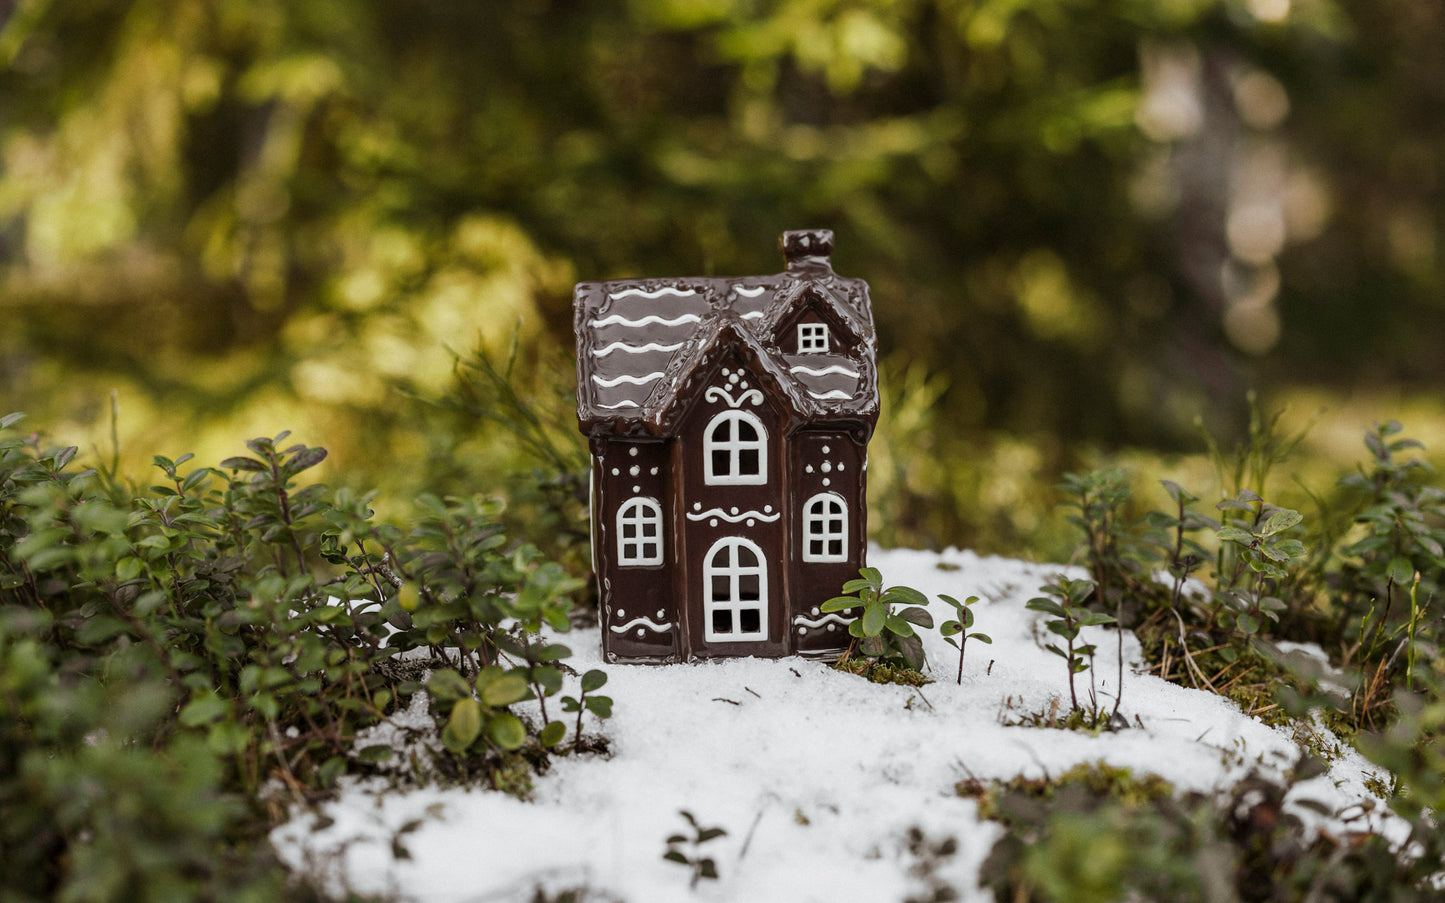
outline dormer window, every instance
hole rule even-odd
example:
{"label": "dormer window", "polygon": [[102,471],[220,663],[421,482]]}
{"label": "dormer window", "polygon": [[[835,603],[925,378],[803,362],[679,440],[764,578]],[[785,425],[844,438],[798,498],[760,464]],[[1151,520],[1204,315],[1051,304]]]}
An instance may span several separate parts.
{"label": "dormer window", "polygon": [[829,333],[826,324],[799,324],[798,329],[798,353],[802,354],[819,353],[826,353],[829,349]]}

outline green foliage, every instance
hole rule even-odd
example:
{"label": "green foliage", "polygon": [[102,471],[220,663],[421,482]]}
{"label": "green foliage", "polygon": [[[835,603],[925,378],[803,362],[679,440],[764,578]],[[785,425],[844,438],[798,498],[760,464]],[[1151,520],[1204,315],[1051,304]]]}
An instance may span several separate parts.
{"label": "green foliage", "polygon": [[719,876],[715,860],[702,854],[701,845],[726,835],[727,831],[719,827],[702,827],[690,811],[680,809],[679,814],[688,822],[688,833],[674,834],[667,838],[663,859],[687,867],[691,873],[689,888],[695,888],[701,879],[716,880]]}
{"label": "green foliage", "polygon": [[[876,568],[860,568],[860,578],[847,581],[842,588],[846,595],[830,598],[819,607],[822,612],[839,612],[861,607],[863,611],[849,623],[849,632],[854,640],[845,659],[855,650],[869,660],[897,666],[904,665],[920,672],[926,663],[921,640],[914,631],[914,625],[932,629],[934,621],[926,608],[927,598],[918,590],[904,586],[885,587],[881,573]],[[894,605],[906,606],[894,612]]]}
{"label": "green foliage", "polygon": [[[1075,675],[1091,669],[1096,649],[1092,643],[1076,643],[1083,628],[1117,623],[1113,616],[1091,611],[1084,605],[1096,588],[1094,582],[1061,577],[1042,588],[1046,595],[1030,599],[1025,605],[1028,609],[1042,612],[1051,616],[1045,623],[1047,629],[1065,642],[1062,648],[1055,642],[1047,643],[1044,648],[1063,659],[1068,673],[1072,711],[1082,711],[1075,685]],[[1090,710],[1096,712],[1100,709],[1091,686]]]}
{"label": "green foliage", "polygon": [[[142,491],[122,486],[109,472],[75,468],[76,448],[43,446],[37,436],[17,434],[12,415],[0,423],[0,690],[0,800],[7,814],[0,838],[15,893],[78,899],[276,898],[280,873],[258,849],[269,821],[282,815],[278,791],[301,803],[318,797],[347,771],[363,771],[389,750],[354,751],[353,739],[421,687],[398,657],[419,648],[460,668],[438,670],[426,686],[446,709],[442,737],[456,771],[466,771],[467,757],[480,755],[496,785],[521,793],[566,730],[546,717],[545,699],[560,690],[566,647],[537,638],[543,624],[566,631],[571,594],[582,584],[529,545],[509,542],[494,519],[499,506],[483,499],[419,501],[423,514],[411,534],[371,520],[370,497],[299,481],[327,452],[276,437],[249,440],[248,454],[185,470],[192,456],[154,458],[165,480]],[[544,724],[538,729],[509,707],[537,699]]]}
{"label": "green foliage", "polygon": [[1286,604],[1269,591],[1290,577],[1289,565],[1305,557],[1305,545],[1289,532],[1304,519],[1299,512],[1266,503],[1258,494],[1246,489],[1233,498],[1223,500],[1215,506],[1226,514],[1215,534],[1220,546],[1218,574],[1229,576],[1218,585],[1216,613],[1224,612],[1223,624],[1248,636],[1260,632],[1263,619],[1277,622]]}
{"label": "green foliage", "polygon": [[[496,492],[517,459],[505,440],[439,437],[393,400],[397,382],[434,397],[456,387],[443,345],[482,339],[496,359],[520,315],[520,374],[540,384],[567,372],[568,290],[577,277],[772,271],[779,263],[770,243],[782,227],[814,223],[838,229],[840,265],[874,281],[884,341],[949,390],[911,434],[940,438],[900,449],[896,470],[926,471],[879,500],[900,543],[911,538],[997,547],[1038,537],[1041,485],[1014,486],[1019,451],[1036,443],[1043,485],[1068,466],[1052,437],[1178,445],[1195,417],[1240,414],[1234,384],[1283,327],[1260,372],[1348,387],[1402,373],[1425,383],[1437,370],[1434,308],[1442,285],[1432,237],[1440,189],[1427,172],[1442,146],[1429,115],[1439,80],[1427,64],[1445,26],[1408,5],[1294,4],[1280,21],[1260,21],[1249,4],[1105,2],[1082,34],[1062,0],[958,4],[950,1],[552,4],[507,0],[478,5],[336,2],[118,0],[108,3],[25,3],[0,26],[0,228],[8,320],[0,351],[12,403],[86,423],[89,402],[115,384],[127,402],[126,434],[175,442],[171,417],[216,431],[262,413],[336,424],[329,447],[362,486],[387,478],[381,511],[394,494]],[[1239,208],[1223,177],[1263,153],[1293,162],[1275,179],[1287,193],[1251,196],[1262,210],[1288,209],[1287,255],[1235,259]],[[1287,292],[1264,290],[1277,265]]]}
{"label": "green foliage", "polygon": [[1080,766],[1056,781],[1017,780],[988,787],[975,780],[960,785],[960,793],[979,799],[980,815],[1000,821],[1007,829],[983,865],[980,878],[999,901],[1111,901],[1123,899],[1296,900],[1309,898],[1372,901],[1432,899],[1437,895],[1428,882],[1440,863],[1429,844],[1397,859],[1387,839],[1373,833],[1343,839],[1313,829],[1284,807],[1285,797],[1297,783],[1323,774],[1323,764],[1307,757],[1279,780],[1251,773],[1220,799],[1197,793],[1178,794],[1158,779],[1133,780],[1126,770]]}
{"label": "green foliage", "polygon": [[969,632],[976,618],[970,606],[979,601],[979,597],[971,596],[962,602],[949,595],[941,594],[939,598],[954,609],[957,618],[944,621],[939,628],[941,636],[951,645],[960,651],[958,672],[956,681],[960,686],[967,640],[972,639],[988,644],[992,643],[991,637],[981,632]]}

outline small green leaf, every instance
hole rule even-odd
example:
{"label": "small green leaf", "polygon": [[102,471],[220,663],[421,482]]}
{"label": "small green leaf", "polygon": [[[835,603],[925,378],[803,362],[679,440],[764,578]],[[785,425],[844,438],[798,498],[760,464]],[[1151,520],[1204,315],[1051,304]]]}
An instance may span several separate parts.
{"label": "small green leaf", "polygon": [[606,719],[611,717],[613,702],[611,698],[606,696],[588,696],[585,702],[586,708],[600,719]]}
{"label": "small green leaf", "polygon": [[482,721],[480,704],[468,697],[458,700],[454,706],[448,721],[442,733],[443,744],[449,750],[455,753],[459,753],[467,749],[480,733]]}
{"label": "small green leaf", "polygon": [[1241,613],[1236,620],[1236,626],[1243,633],[1252,635],[1258,631],[1260,625],[1257,619],[1253,616],[1247,613]]}
{"label": "small green leaf", "polygon": [[1290,509],[1279,509],[1272,512],[1266,519],[1259,529],[1259,533],[1264,536],[1270,536],[1284,531],[1298,524],[1303,520],[1303,516],[1297,511]]}
{"label": "small green leaf", "polygon": [[215,722],[230,712],[230,704],[218,696],[213,692],[209,692],[204,695],[197,697],[180,710],[179,717],[180,723],[187,727],[194,727]]}
{"label": "small green leaf", "polygon": [[552,721],[544,727],[539,736],[539,741],[543,747],[551,748],[555,746],[564,739],[566,732],[566,727],[564,723],[560,721]]}
{"label": "small green leaf", "polygon": [[486,726],[486,732],[489,739],[499,747],[505,750],[517,749],[526,742],[526,731],[520,719],[508,712],[502,712],[489,719]]}
{"label": "small green leaf", "polygon": [[886,607],[881,604],[867,606],[861,620],[864,636],[874,637],[878,636],[884,628],[886,621]]}
{"label": "small green leaf", "polygon": [[527,681],[522,675],[515,672],[509,672],[489,683],[481,692],[481,699],[484,704],[495,707],[504,706],[526,699],[529,692]]}
{"label": "small green leaf", "polygon": [[1065,609],[1052,599],[1041,597],[1037,597],[1026,601],[1026,608],[1032,610],[1039,611],[1062,618],[1067,616]]}
{"label": "small green leaf", "polygon": [[835,612],[849,609],[864,604],[860,599],[848,596],[832,597],[820,605],[820,612]]}
{"label": "small green leaf", "polygon": [[118,561],[116,565],[116,576],[119,581],[124,582],[135,579],[141,574],[144,564],[141,560],[133,556],[126,556]]}
{"label": "small green leaf", "polygon": [[925,608],[914,606],[902,609],[898,614],[901,618],[907,621],[925,628],[933,628],[934,622],[931,613]]}
{"label": "small green leaf", "polygon": [[885,615],[885,628],[891,632],[899,636],[906,637],[913,636],[914,632],[911,624],[898,615],[890,614]]}
{"label": "small green leaf", "polygon": [[467,682],[457,671],[450,669],[442,669],[432,673],[427,681],[427,688],[431,695],[439,701],[451,701],[470,696],[471,689]]}
{"label": "small green leaf", "polygon": [[600,688],[606,684],[608,679],[607,674],[601,670],[593,669],[583,674],[581,681],[581,687],[584,692],[590,693]]}
{"label": "small green leaf", "polygon": [[1407,585],[1412,581],[1415,569],[1409,558],[1404,556],[1396,556],[1390,560],[1386,572],[1389,579],[1393,580],[1396,585]]}
{"label": "small green leaf", "polygon": [[533,670],[533,681],[542,687],[544,695],[549,696],[554,695],[561,690],[563,683],[563,676],[561,670],[556,667],[548,665],[540,665]]}
{"label": "small green leaf", "polygon": [[884,601],[893,604],[906,604],[918,606],[927,606],[927,599],[923,593],[911,587],[905,586],[896,586],[887,590],[883,595]]}
{"label": "small green leaf", "polygon": [[233,457],[224,459],[220,462],[220,466],[225,469],[252,472],[264,472],[268,469],[262,462],[254,459],[243,457]]}
{"label": "small green leaf", "polygon": [[981,633],[974,633],[969,634],[969,638],[988,644],[992,644],[993,641],[989,635]]}

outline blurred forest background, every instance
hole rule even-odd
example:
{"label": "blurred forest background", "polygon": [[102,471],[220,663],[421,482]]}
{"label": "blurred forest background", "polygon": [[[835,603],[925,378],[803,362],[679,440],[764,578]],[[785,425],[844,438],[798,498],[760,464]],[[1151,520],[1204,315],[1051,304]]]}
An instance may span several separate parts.
{"label": "blurred forest background", "polygon": [[[286,429],[331,451],[326,477],[402,500],[417,492],[506,491],[580,463],[583,447],[572,421],[571,285],[582,278],[777,272],[777,235],[786,228],[833,228],[838,271],[870,280],[885,362],[885,413],[872,463],[873,530],[881,541],[1050,555],[1056,475],[1103,461],[1156,461],[1200,493],[1209,474],[1200,427],[1225,441],[1241,435],[1251,387],[1293,427],[1323,411],[1305,446],[1314,458],[1355,460],[1363,428],[1395,415],[1427,443],[1445,444],[1440,388],[1444,374],[1445,6],[1413,0],[554,0],[0,0],[0,406],[64,442],[87,441],[139,478],[155,453],[219,460],[247,438]],[[488,376],[487,360],[502,368],[516,343],[510,381]],[[488,413],[520,422],[522,442]]]}

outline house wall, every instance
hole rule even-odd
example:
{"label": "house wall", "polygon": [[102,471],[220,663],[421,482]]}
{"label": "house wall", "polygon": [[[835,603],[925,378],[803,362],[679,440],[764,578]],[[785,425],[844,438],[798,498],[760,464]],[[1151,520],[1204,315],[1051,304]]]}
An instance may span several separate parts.
{"label": "house wall", "polygon": [[[674,455],[683,491],[678,515],[681,529],[680,591],[685,625],[686,654],[696,657],[753,655],[778,656],[790,653],[787,628],[786,557],[788,446],[785,436],[786,416],[777,400],[758,388],[763,384],[756,366],[731,353],[724,358],[706,381],[680,429]],[[706,568],[709,555],[719,548],[718,542],[731,539],[744,540],[760,552],[766,568],[766,640],[721,642],[708,640]],[[763,484],[719,485],[706,482],[707,431],[719,412],[744,411],[757,418],[767,435]]]}
{"label": "house wall", "polygon": [[[866,447],[845,433],[809,430],[794,435],[791,481],[793,499],[788,529],[791,595],[790,630],[794,650],[800,654],[821,657],[834,657],[845,649],[850,639],[844,622],[858,611],[828,615],[818,610],[824,601],[840,594],[843,583],[856,577],[866,560]],[[805,561],[805,514],[807,503],[820,494],[834,493],[846,507],[845,521],[847,529],[843,561],[813,562]]]}
{"label": "house wall", "polygon": [[[673,546],[680,534],[673,520],[675,506],[670,471],[672,442],[594,439],[592,445],[594,565],[599,580],[599,609],[605,658],[609,661],[672,661],[680,659],[681,634],[674,583],[681,551]],[[661,564],[620,565],[618,511],[634,497],[656,500],[661,511]]]}

